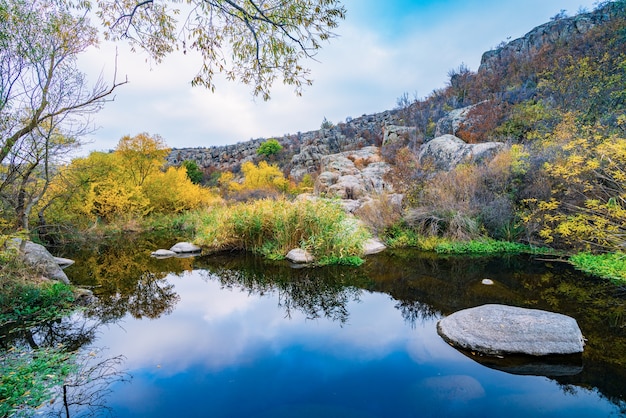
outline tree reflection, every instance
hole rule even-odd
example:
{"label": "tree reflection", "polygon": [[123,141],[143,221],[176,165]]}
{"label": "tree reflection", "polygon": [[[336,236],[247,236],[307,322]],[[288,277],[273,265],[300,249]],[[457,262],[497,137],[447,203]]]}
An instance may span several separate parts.
{"label": "tree reflection", "polygon": [[279,307],[285,311],[286,317],[290,318],[295,311],[300,312],[308,319],[326,318],[343,324],[347,322],[349,315],[347,304],[359,300],[368,280],[362,269],[336,266],[320,268],[293,268],[284,262],[268,262],[247,254],[242,254],[237,257],[225,254],[197,259],[195,267],[204,269],[206,280],[217,280],[225,288],[237,288],[250,294],[263,295],[269,293],[277,294]]}
{"label": "tree reflection", "polygon": [[120,370],[125,358],[121,356],[106,358],[98,351],[90,351],[77,359],[77,370],[68,377],[62,386],[57,389],[55,400],[48,406],[48,410],[43,414],[50,417],[95,416],[101,416],[103,412],[111,410],[106,403],[107,396],[111,393],[111,384],[127,382],[130,378],[128,374]]}

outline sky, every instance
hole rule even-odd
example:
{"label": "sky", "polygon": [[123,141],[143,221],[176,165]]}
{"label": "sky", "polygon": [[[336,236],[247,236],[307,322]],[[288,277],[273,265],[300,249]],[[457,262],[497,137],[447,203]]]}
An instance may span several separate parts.
{"label": "sky", "polygon": [[518,38],[563,10],[570,16],[583,9],[593,10],[598,0],[400,0],[343,0],[348,15],[335,32],[338,36],[327,43],[312,61],[305,63],[312,71],[313,85],[305,88],[302,97],[296,96],[292,88],[277,82],[271,92],[272,98],[267,102],[253,97],[250,87],[218,78],[215,93],[190,84],[201,61],[192,54],[173,54],[159,64],[151,63],[145,53],[132,51],[123,43],[103,43],[79,56],[79,68],[94,82],[100,75],[111,84],[117,54],[117,80],[128,79],[129,83],[116,90],[114,99],[91,119],[96,130],[86,137],[82,152],[112,150],[122,136],[144,132],[160,135],[170,148],[205,147],[233,144],[255,138],[269,138],[319,129],[324,118],[335,124],[349,118],[393,109],[402,93],[421,98],[446,85],[448,72],[462,64],[476,72],[483,53],[494,48],[502,42]]}

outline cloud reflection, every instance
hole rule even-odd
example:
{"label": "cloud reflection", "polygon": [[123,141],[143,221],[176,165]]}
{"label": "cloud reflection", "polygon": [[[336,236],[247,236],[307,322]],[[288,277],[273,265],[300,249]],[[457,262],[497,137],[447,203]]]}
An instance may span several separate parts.
{"label": "cloud reflection", "polygon": [[[294,344],[302,345],[308,349],[325,351],[333,356],[367,360],[382,358],[399,349],[422,346],[426,340],[435,346],[443,344],[426,335],[428,327],[409,328],[389,297],[379,293],[364,293],[360,302],[349,302],[350,318],[345,325],[323,318],[310,320],[301,312],[295,310],[287,320],[284,310],[279,307],[278,292],[274,291],[261,296],[236,288],[224,289],[217,280],[205,280],[205,276],[196,271],[182,276],[169,277],[181,299],[174,312],[155,321],[135,320],[127,316],[120,326],[114,326],[100,338],[99,343],[125,355],[128,369],[160,367],[160,373],[175,374],[193,365],[215,370],[251,362],[268,351],[279,353]],[[437,352],[436,346],[414,356],[422,360],[431,353]]]}

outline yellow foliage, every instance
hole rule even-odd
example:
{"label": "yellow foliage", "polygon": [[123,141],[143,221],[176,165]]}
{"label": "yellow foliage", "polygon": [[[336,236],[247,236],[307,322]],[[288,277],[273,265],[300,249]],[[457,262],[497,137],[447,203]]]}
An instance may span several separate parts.
{"label": "yellow foliage", "polygon": [[161,172],[156,173],[148,177],[143,186],[143,190],[150,203],[150,208],[152,212],[167,213],[178,213],[186,210],[190,210],[209,205],[218,202],[219,198],[214,195],[207,189],[192,183],[187,176],[185,168],[170,167],[165,173]]}
{"label": "yellow foliage", "polygon": [[552,195],[549,200],[536,202],[524,217],[525,222],[541,224],[539,236],[549,243],[586,250],[614,250],[623,245],[626,234],[626,139],[614,135],[606,135],[597,128],[588,126],[576,127],[573,116],[568,114],[553,134],[546,137],[542,144],[547,149],[552,149],[554,157],[544,165],[544,169],[552,183]]}
{"label": "yellow foliage", "polygon": [[263,189],[274,189],[283,192],[288,192],[290,183],[284,176],[282,172],[278,166],[273,164],[271,165],[264,161],[262,161],[257,165],[249,161],[243,164],[241,168],[244,177],[241,183],[231,181],[229,186],[231,190],[236,191]]}

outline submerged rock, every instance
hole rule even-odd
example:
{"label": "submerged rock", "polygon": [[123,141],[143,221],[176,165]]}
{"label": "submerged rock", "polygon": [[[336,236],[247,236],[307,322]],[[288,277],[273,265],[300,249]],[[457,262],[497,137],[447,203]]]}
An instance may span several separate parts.
{"label": "submerged rock", "polygon": [[491,304],[459,311],[439,321],[437,325],[438,333],[448,342],[457,347],[489,355],[518,354],[541,356],[556,354],[567,354],[582,353],[584,346],[584,339],[575,319],[565,315],[539,310]]}

